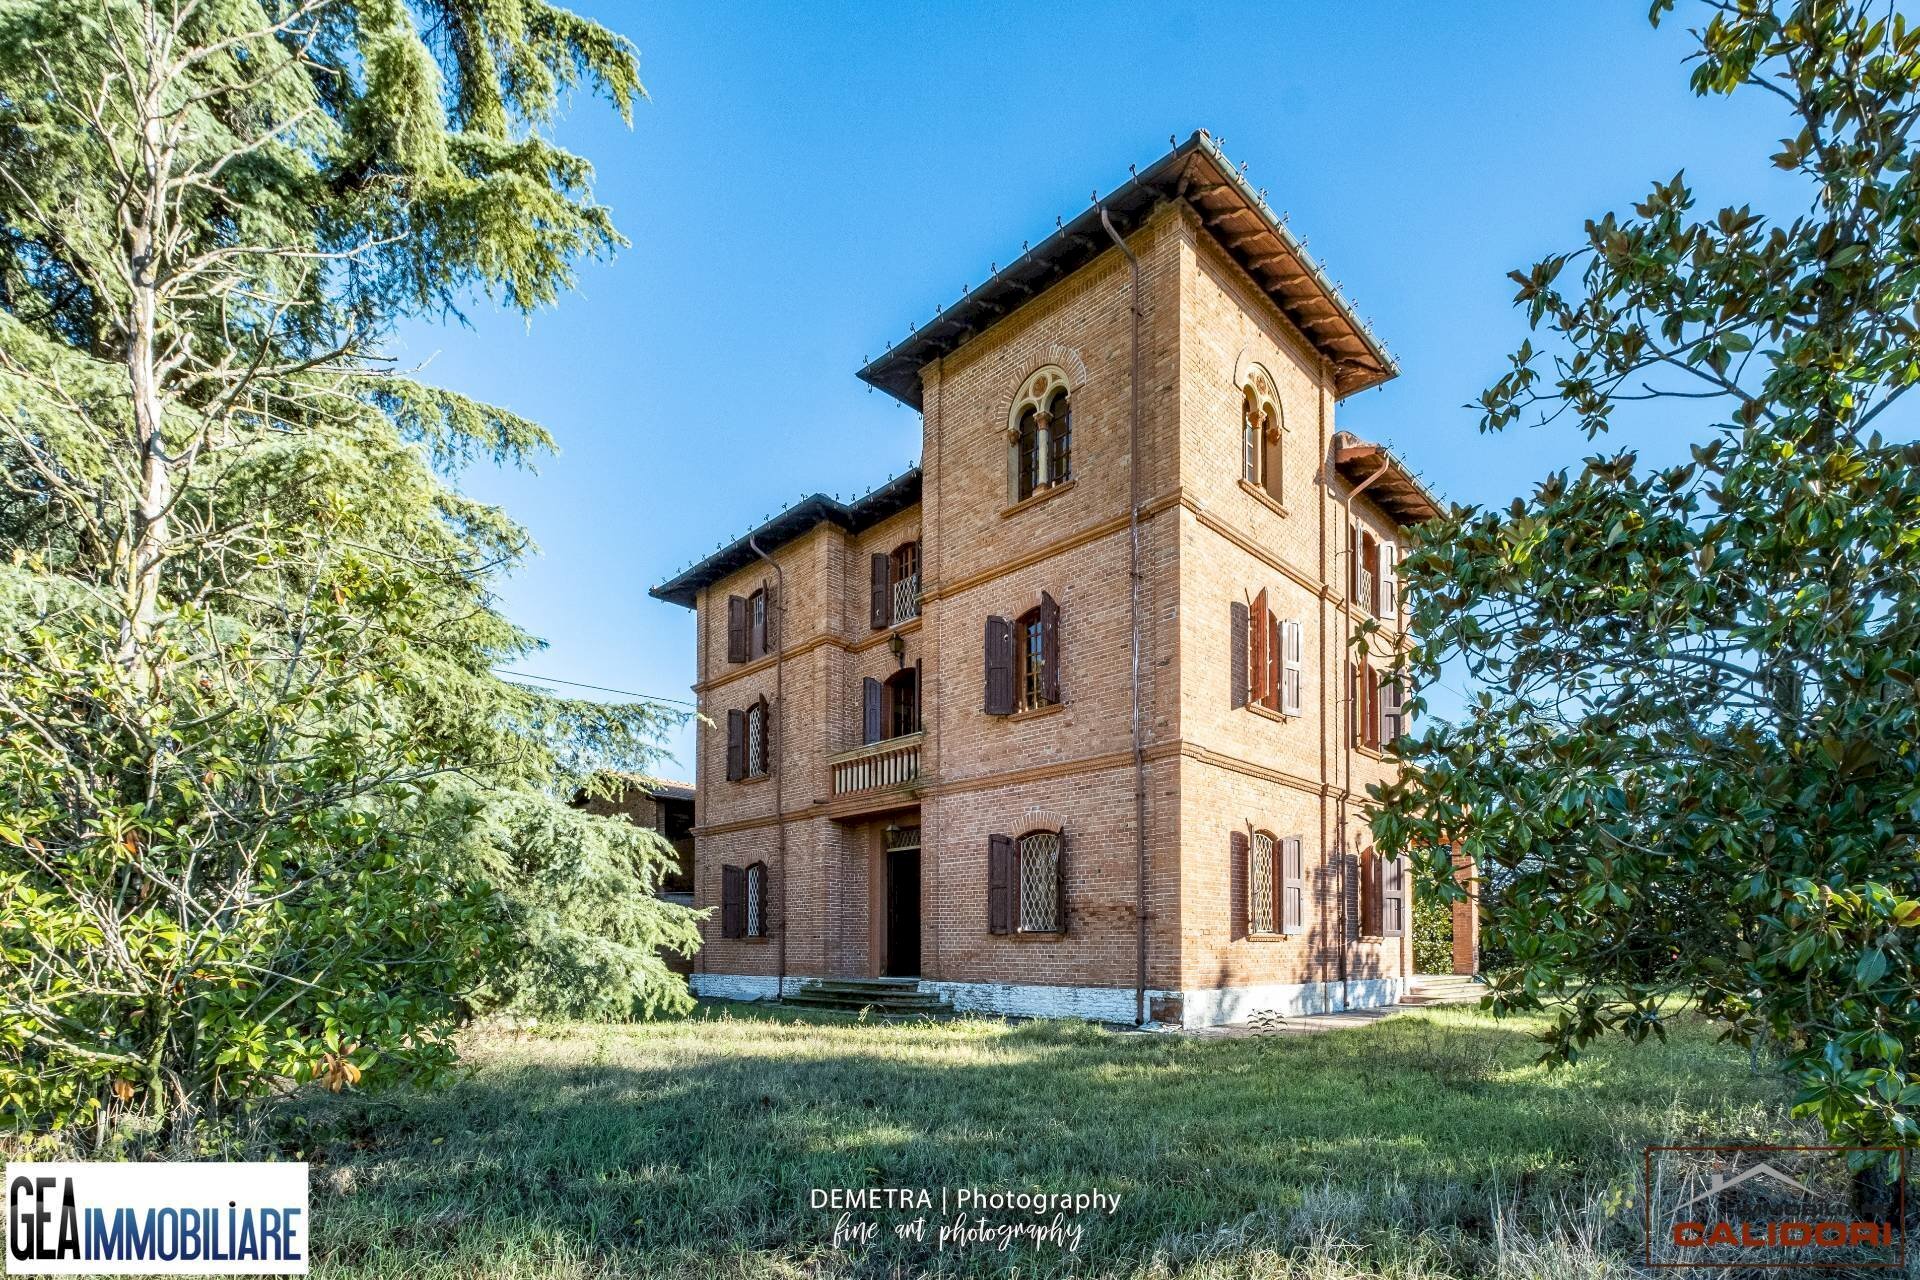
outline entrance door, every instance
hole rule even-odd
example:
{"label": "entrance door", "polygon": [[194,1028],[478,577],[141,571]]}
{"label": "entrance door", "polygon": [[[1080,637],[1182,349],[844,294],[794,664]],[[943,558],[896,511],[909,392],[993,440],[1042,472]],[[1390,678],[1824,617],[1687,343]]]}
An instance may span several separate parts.
{"label": "entrance door", "polygon": [[916,848],[890,850],[886,855],[887,883],[886,911],[887,943],[885,972],[887,976],[917,977],[920,973],[920,851]]}

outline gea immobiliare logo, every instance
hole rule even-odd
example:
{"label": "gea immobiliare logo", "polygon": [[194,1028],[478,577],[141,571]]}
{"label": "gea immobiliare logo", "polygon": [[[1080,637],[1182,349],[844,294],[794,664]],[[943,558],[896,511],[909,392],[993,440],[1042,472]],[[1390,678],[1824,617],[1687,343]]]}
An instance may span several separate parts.
{"label": "gea immobiliare logo", "polygon": [[7,1275],[176,1274],[305,1274],[308,1270],[308,1169],[305,1163],[208,1162],[204,1163],[9,1163],[7,1167]]}

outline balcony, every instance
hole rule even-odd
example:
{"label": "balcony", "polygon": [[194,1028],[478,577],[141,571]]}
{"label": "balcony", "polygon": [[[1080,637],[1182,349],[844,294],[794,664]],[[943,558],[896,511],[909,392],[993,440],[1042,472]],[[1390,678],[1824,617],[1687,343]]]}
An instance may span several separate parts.
{"label": "balcony", "polygon": [[837,798],[861,793],[908,787],[920,778],[920,751],[924,734],[917,732],[885,740],[834,756],[830,760],[833,796]]}
{"label": "balcony", "polygon": [[891,625],[897,626],[919,615],[919,581],[917,573],[893,582],[891,586]]}

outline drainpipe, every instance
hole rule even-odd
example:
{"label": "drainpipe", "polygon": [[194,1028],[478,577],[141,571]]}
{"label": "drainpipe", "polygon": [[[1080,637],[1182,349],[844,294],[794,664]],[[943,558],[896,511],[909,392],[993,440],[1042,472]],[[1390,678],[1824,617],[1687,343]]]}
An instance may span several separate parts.
{"label": "drainpipe", "polygon": [[[1340,959],[1343,1009],[1351,1005],[1349,952],[1351,945],[1345,920],[1349,898],[1349,860],[1344,853],[1349,838],[1347,825],[1352,789],[1354,730],[1357,726],[1356,687],[1349,681],[1346,701],[1349,709],[1342,757],[1345,775],[1342,784],[1339,821],[1342,848],[1341,869],[1341,909],[1343,920]],[[1343,502],[1346,519],[1348,568],[1346,600],[1349,607],[1342,610],[1343,656],[1350,653],[1352,632],[1353,583],[1358,570],[1352,559],[1356,550],[1353,535],[1353,501],[1389,470],[1389,460],[1383,456],[1378,468],[1357,486],[1347,492]]]}
{"label": "drainpipe", "polygon": [[1134,776],[1134,819],[1136,842],[1136,1026],[1147,1023],[1148,925],[1146,798],[1142,696],[1142,646],[1139,512],[1140,508],[1141,336],[1141,269],[1139,260],[1116,229],[1105,206],[1099,208],[1102,226],[1129,262],[1131,276],[1129,300],[1131,316],[1129,490],[1129,576],[1131,747]]}
{"label": "drainpipe", "polygon": [[775,683],[774,722],[770,729],[776,754],[773,771],[778,872],[777,879],[780,889],[780,904],[777,922],[777,1000],[784,1000],[784,983],[787,972],[787,907],[788,897],[787,838],[783,796],[783,781],[787,746],[784,725],[785,708],[783,687],[786,597],[782,567],[759,544],[755,535],[748,535],[750,549],[771,567],[775,576],[775,613],[779,620],[774,622]]}

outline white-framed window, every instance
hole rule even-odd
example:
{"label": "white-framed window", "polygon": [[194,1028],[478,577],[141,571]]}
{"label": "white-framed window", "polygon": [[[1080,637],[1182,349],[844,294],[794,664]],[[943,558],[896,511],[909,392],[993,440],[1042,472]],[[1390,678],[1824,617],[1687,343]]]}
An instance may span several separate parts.
{"label": "white-framed window", "polygon": [[1050,364],[1027,376],[1016,394],[1008,417],[1008,501],[1015,504],[1072,478],[1073,455],[1072,448],[1073,390],[1063,369]]}
{"label": "white-framed window", "polygon": [[757,701],[747,709],[746,722],[745,774],[749,777],[763,777],[768,771],[768,736],[769,706],[764,698]]}
{"label": "white-framed window", "polygon": [[1249,931],[1255,934],[1279,934],[1278,910],[1279,896],[1277,889],[1276,842],[1272,835],[1264,831],[1255,831],[1252,836],[1249,872],[1249,896],[1248,909]]}
{"label": "white-framed window", "polygon": [[1061,838],[1058,832],[1038,831],[1021,836],[1019,845],[1018,929],[1022,932],[1058,932],[1060,927],[1061,870],[1060,865]]}
{"label": "white-framed window", "polygon": [[1263,368],[1255,366],[1241,387],[1241,445],[1242,479],[1248,484],[1263,490],[1274,502],[1285,505],[1285,473],[1283,444],[1284,418],[1272,378]]}
{"label": "white-framed window", "polygon": [[767,935],[767,868],[765,862],[756,862],[745,868],[745,935],[751,937],[762,937]]}

